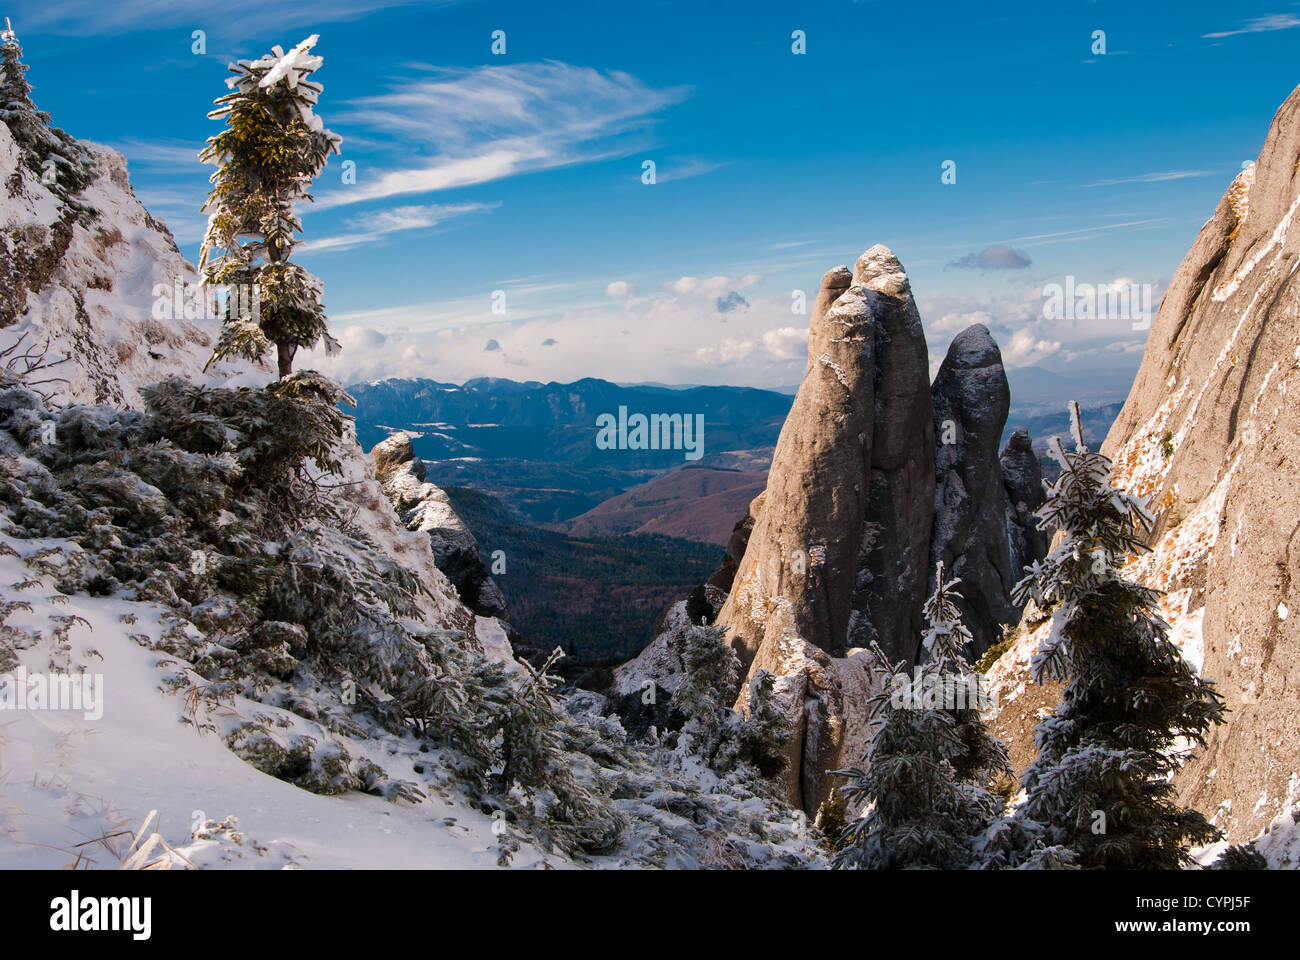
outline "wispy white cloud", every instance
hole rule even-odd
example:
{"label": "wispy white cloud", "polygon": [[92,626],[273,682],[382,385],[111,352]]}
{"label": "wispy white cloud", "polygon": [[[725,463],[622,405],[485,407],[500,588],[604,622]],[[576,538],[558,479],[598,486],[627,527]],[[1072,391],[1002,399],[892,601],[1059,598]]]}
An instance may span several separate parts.
{"label": "wispy white cloud", "polygon": [[1202,38],[1217,39],[1252,33],[1269,32],[1290,29],[1300,26],[1300,17],[1293,14],[1276,14],[1263,17],[1249,19],[1241,26],[1235,29],[1204,34]]}
{"label": "wispy white cloud", "polygon": [[1103,180],[1084,185],[1088,187],[1102,187],[1133,183],[1151,183],[1209,176],[1214,176],[1216,171],[1210,170],[1173,170],[1155,172],[1122,178]]}
{"label": "wispy white cloud", "polygon": [[1168,222],[1168,218],[1149,218],[1041,234],[1029,235],[1008,239],[1005,243],[1030,247],[1077,240],[1086,238],[1098,233],[1116,230],[1137,229],[1147,229]]}
{"label": "wispy white cloud", "polygon": [[301,250],[314,253],[343,251],[375,242],[391,234],[439,226],[449,220],[469,214],[490,211],[500,204],[462,203],[456,204],[410,205],[372,212],[347,221],[348,232],[307,241],[300,246]]}
{"label": "wispy white cloud", "polygon": [[[686,96],[686,88],[654,89],[629,74],[548,62],[457,69],[427,69],[431,76],[406,81],[388,93],[352,101],[330,118],[332,127],[380,131],[400,144],[405,154],[424,158],[420,162],[380,173],[368,180],[318,196],[318,210],[393,196],[418,194],[484,183],[520,174],[629,155],[646,147],[655,114]],[[707,171],[698,163],[684,166],[678,177]]]}
{"label": "wispy white cloud", "polygon": [[136,138],[127,138],[107,144],[125,156],[132,167],[145,166],[164,169],[174,172],[194,173],[203,170],[204,166],[197,156],[204,145],[180,140],[148,141]]}
{"label": "wispy white cloud", "polygon": [[[708,161],[696,158],[687,159],[670,159],[656,163],[656,183],[660,184],[694,178],[714,172],[726,166],[725,162]],[[639,170],[635,175],[640,176]]]}

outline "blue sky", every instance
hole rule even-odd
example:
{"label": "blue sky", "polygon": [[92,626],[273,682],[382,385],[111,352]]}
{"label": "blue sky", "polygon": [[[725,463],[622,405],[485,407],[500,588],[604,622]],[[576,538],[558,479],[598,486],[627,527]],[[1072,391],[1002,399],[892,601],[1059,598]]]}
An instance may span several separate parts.
{"label": "blue sky", "polygon": [[[72,134],[125,152],[139,197],[171,226],[186,254],[196,256],[209,171],[192,156],[218,125],[204,114],[224,89],[225,63],[320,33],[321,116],[345,141],[304,207],[305,243],[297,258],[325,281],[326,305],[346,351],[312,364],[347,381],[399,374],[461,381],[472,376],[781,385],[799,382],[808,318],[791,311],[793,289],[813,295],[820,274],[879,242],[891,247],[909,271],[936,365],[953,334],[972,321],[990,324],[1011,367],[1032,365],[1112,380],[1136,370],[1144,335],[1127,320],[1054,321],[1043,318],[1043,285],[1064,282],[1165,284],[1243,162],[1255,159],[1275,110],[1300,80],[1300,3],[1105,2],[891,3],[885,1],[542,3],[228,0],[223,3],[11,0],[6,9],[24,46],[36,102]],[[356,162],[356,184],[342,184],[341,159]],[[491,53],[493,30],[506,31],[506,54]],[[806,54],[791,52],[793,30],[806,32]],[[645,160],[655,161],[657,183],[641,183]],[[941,183],[942,163],[956,163],[956,183]],[[493,291],[505,291],[505,315],[492,313]],[[193,53],[193,30],[205,31],[206,52]],[[1093,53],[1096,30],[1105,31],[1105,54]]]}

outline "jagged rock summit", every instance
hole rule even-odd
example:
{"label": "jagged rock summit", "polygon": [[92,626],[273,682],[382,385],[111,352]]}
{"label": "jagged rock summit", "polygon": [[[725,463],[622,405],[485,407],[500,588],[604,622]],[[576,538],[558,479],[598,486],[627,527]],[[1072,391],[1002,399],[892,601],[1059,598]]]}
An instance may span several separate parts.
{"label": "jagged rock summit", "polygon": [[[920,321],[903,268],[887,247],[875,246],[862,255],[852,273],[842,265],[824,275],[811,317],[808,370],[779,438],[766,490],[728,599],[719,616],[745,663],[755,660],[777,612],[805,641],[834,656],[877,639],[888,654],[909,658],[915,655],[926,555],[917,545],[928,543],[933,501],[933,449],[927,353]],[[896,611],[915,606],[915,617]]]}
{"label": "jagged rock summit", "polygon": [[1000,640],[1001,625],[1018,620],[1019,608],[1010,599],[1011,588],[1022,578],[1024,566],[1046,554],[1046,543],[1031,513],[1042,503],[1041,472],[1026,432],[1014,434],[1003,454],[1012,470],[1011,478],[1004,471],[998,448],[1010,406],[1010,392],[999,349],[986,326],[976,324],[956,335],[931,387],[935,437],[935,510],[930,546],[929,582],[932,590],[935,564],[942,562],[951,576],[960,580],[958,606],[972,635],[972,657]]}

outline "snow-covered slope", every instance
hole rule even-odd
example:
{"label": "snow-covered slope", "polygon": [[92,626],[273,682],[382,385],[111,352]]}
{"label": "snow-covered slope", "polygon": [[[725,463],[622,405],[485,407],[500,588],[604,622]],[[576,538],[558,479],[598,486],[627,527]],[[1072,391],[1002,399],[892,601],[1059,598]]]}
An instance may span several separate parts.
{"label": "snow-covered slope", "polygon": [[135,196],[128,179],[125,159],[117,152],[97,144],[81,142],[97,163],[98,175],[77,199],[95,212],[89,219],[63,204],[20,159],[19,150],[6,126],[0,123],[0,177],[7,188],[0,191],[0,297],[0,350],[26,335],[25,346],[47,344],[51,358],[72,354],[78,375],[57,372],[69,382],[53,385],[61,401],[137,405],[139,387],[175,375],[197,382],[260,385],[271,379],[271,368],[219,363],[203,373],[221,323],[215,317],[186,319],[187,301],[199,280],[196,269],[180,253],[164,224],[152,217]]}
{"label": "snow-covered slope", "polygon": [[[297,714],[238,697],[213,704],[193,697],[194,686],[203,682],[184,662],[149,649],[169,627],[167,610],[155,604],[60,594],[47,577],[35,578],[17,555],[0,555],[0,595],[32,605],[11,615],[7,626],[44,636],[20,654],[21,666],[32,674],[50,670],[50,658],[59,656],[54,631],[66,624],[66,669],[87,671],[101,711],[65,710],[0,709],[0,868],[117,867],[126,857],[133,836],[151,810],[159,815],[151,826],[177,854],[158,846],[146,860],[176,867],[467,868],[497,866],[498,848],[493,819],[471,808],[455,791],[451,776],[413,742],[402,738],[347,740],[348,752],[383,766],[393,776],[421,784],[430,798],[416,805],[363,794],[318,795],[262,773],[230,751],[217,730],[239,717],[271,717],[276,736],[287,742],[293,736],[329,737],[326,732]],[[525,843],[513,860],[514,867],[561,866],[564,860]],[[5,548],[25,555],[41,549],[76,549],[68,543],[0,538]]]}
{"label": "snow-covered slope", "polygon": [[[109,148],[81,141],[97,162],[99,174],[77,200],[94,211],[87,226],[24,166],[7,127],[0,123],[0,173],[10,188],[0,194],[0,223],[5,237],[23,236],[22,244],[0,252],[0,274],[15,280],[15,309],[12,316],[0,315],[0,350],[24,337],[23,347],[48,343],[50,359],[68,356],[68,362],[51,369],[48,375],[60,378],[45,390],[61,403],[106,403],[120,407],[139,406],[140,389],[172,375],[204,385],[263,386],[274,377],[270,364],[255,365],[242,360],[207,364],[222,322],[214,317],[185,317],[199,274],[181,254],[167,228],[144,208],[131,189],[124,157]],[[428,591],[421,603],[437,625],[473,632],[473,618],[434,563],[427,539],[410,533],[397,520],[375,478],[374,466],[352,437],[345,441],[340,496],[356,510],[356,521],[386,554],[417,575]]]}
{"label": "snow-covered slope", "polygon": [[[185,695],[198,679],[183,662],[148,649],[169,625],[164,607],[121,599],[62,595],[46,576],[36,578],[19,557],[37,550],[76,551],[72,543],[6,539],[0,560],[0,604],[16,604],[5,629],[31,633],[20,665],[33,672],[50,671],[62,628],[70,645],[63,668],[104,677],[104,716],[88,719],[82,712],[0,709],[0,866],[117,866],[150,809],[160,815],[150,826],[177,852],[174,865],[460,867],[496,865],[494,822],[454,792],[450,776],[409,742],[348,741],[353,758],[369,756],[401,779],[424,782],[431,799],[416,805],[355,793],[334,797],[317,795],[260,772],[232,752]],[[220,362],[203,371],[221,324],[216,318],[185,317],[185,299],[199,276],[167,231],[134,197],[120,153],[86,142],[100,174],[76,199],[93,214],[79,217],[24,166],[7,127],[0,123],[0,233],[0,273],[9,283],[0,311],[0,346],[48,347],[49,359],[70,358],[47,374],[62,379],[45,387],[56,402],[139,406],[141,388],[172,375],[210,386],[265,385],[272,377],[270,366]],[[421,611],[429,625],[460,631],[491,658],[509,659],[509,648],[479,624],[435,565],[428,538],[403,527],[384,496],[369,459],[350,435],[343,444],[343,476],[329,479],[355,526],[381,551],[419,579]],[[212,709],[225,716],[274,716],[277,736],[323,735],[298,715],[237,698]],[[514,866],[560,862],[525,844]]]}

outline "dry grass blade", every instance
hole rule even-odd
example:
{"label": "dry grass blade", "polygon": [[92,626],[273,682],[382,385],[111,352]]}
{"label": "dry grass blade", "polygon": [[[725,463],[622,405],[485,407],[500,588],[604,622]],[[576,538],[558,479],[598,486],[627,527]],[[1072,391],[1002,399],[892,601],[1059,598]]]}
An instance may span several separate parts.
{"label": "dry grass blade", "polygon": [[[146,836],[150,823],[156,820],[158,815],[156,810],[151,810],[142,823],[118,869],[123,870],[171,870],[178,859],[192,869],[197,869],[195,864],[168,844],[156,830]],[[157,847],[162,847],[162,852],[154,859],[148,859]]]}

